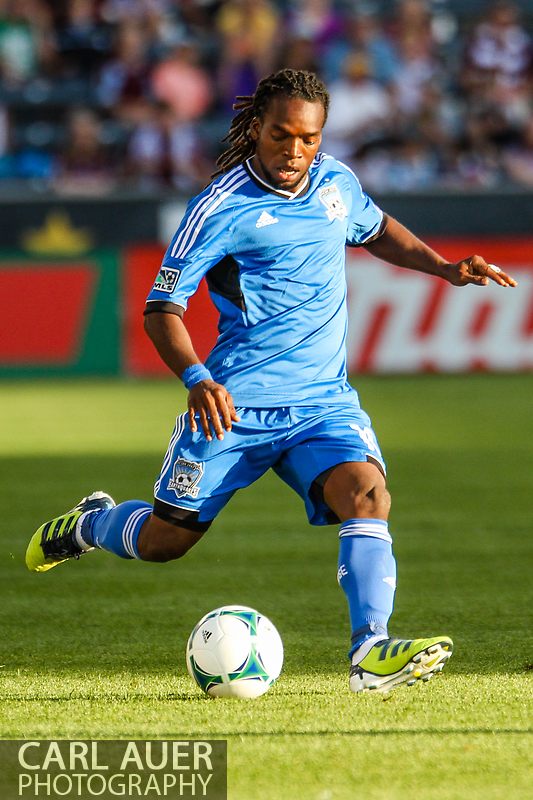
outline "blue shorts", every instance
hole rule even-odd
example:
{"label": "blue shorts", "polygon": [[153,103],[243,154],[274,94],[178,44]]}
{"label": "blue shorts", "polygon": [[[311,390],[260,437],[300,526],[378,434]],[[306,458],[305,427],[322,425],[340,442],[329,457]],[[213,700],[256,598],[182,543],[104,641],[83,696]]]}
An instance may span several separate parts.
{"label": "blue shorts", "polygon": [[207,442],[202,432],[191,433],[186,413],[178,417],[154,492],[156,515],[179,523],[179,519],[197,521],[199,529],[205,529],[238,489],[248,486],[271,468],[302,497],[310,524],[323,525],[337,521],[335,516],[325,503],[314,481],[324,472],[340,463],[374,461],[385,473],[385,465],[368,415],[355,404],[338,406],[287,407],[266,409],[236,409],[241,421],[233,424],[232,431],[224,433],[224,439]]}

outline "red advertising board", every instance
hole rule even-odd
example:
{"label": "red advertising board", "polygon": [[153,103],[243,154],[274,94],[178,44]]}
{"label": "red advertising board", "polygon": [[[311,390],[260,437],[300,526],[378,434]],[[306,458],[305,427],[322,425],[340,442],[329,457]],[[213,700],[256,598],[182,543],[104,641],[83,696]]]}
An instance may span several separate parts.
{"label": "red advertising board", "polygon": [[79,356],[87,313],[91,306],[96,275],[89,264],[71,264],[64,266],[43,265],[35,263],[31,268],[5,264],[0,273],[0,294],[3,305],[0,342],[0,362],[7,365],[20,363],[65,365],[73,363]]}
{"label": "red advertising board", "polygon": [[[123,286],[124,308],[124,334],[123,357],[124,369],[127,374],[135,376],[146,376],[169,375],[170,371],[161,360],[143,328],[143,314],[146,298],[156,277],[165,249],[158,245],[139,245],[126,249],[124,260],[124,282]],[[185,317],[185,321],[196,351],[201,360],[205,360],[216,340],[218,314],[209,297],[206,282],[202,281],[196,294],[191,299]]]}
{"label": "red advertising board", "polygon": [[109,251],[94,251],[82,257],[32,257],[23,252],[0,254],[0,296],[2,300],[2,313],[0,317],[0,376],[83,374],[116,374],[119,369],[119,346],[120,342],[118,274],[116,253]]}
{"label": "red advertising board", "polygon": [[518,288],[502,288],[493,283],[483,287],[454,287],[439,279],[412,271],[390,266],[373,258],[363,249],[350,251],[347,270],[349,315],[348,360],[350,371],[359,372],[407,373],[428,371],[457,372],[477,370],[516,371],[533,369],[533,239],[511,240],[491,239],[479,240],[454,239],[431,242],[432,246],[452,262],[477,252],[518,279]]}
{"label": "red advertising board", "polygon": [[[520,286],[514,289],[495,286],[458,288],[430,276],[385,264],[373,258],[363,248],[348,250],[347,269],[349,318],[348,363],[351,372],[406,373],[428,371],[458,372],[484,369],[500,371],[517,371],[533,368],[533,239],[494,240],[445,239],[430,241],[433,247],[452,262],[477,252],[517,277]],[[141,376],[168,374],[142,327],[142,313],[145,301],[162,258],[163,249],[157,246],[130,248],[125,257],[125,370],[130,374]],[[186,314],[185,321],[200,358],[205,359],[216,338],[217,313],[209,298],[206,285],[203,281]]]}

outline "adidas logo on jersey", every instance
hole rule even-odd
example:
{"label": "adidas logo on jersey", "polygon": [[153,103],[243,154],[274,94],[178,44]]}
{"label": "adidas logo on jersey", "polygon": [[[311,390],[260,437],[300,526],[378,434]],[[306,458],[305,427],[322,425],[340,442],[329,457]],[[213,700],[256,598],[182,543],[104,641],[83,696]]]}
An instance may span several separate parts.
{"label": "adidas logo on jersey", "polygon": [[256,223],[256,228],[261,228],[279,222],[278,218],[274,217],[267,212],[263,211],[258,219]]}

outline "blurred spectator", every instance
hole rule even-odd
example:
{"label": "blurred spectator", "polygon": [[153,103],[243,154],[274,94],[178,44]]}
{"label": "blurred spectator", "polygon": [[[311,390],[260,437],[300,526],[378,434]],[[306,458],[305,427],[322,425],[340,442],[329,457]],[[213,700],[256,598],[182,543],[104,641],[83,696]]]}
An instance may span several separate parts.
{"label": "blurred spectator", "polygon": [[190,193],[197,191],[208,182],[212,167],[205,154],[205,150],[199,130],[192,122],[177,118],[172,108],[164,103],[154,104],[145,105],[145,119],[136,126],[129,141],[127,159],[127,172],[136,187],[144,190],[173,189]]}
{"label": "blurred spectator", "polygon": [[394,149],[388,176],[388,189],[394,191],[406,191],[424,189],[434,185],[439,173],[439,164],[434,152],[427,141],[421,136],[413,135],[402,142]]}
{"label": "blurred spectator", "polygon": [[[350,162],[373,191],[415,189],[432,185],[494,187],[509,181],[529,186],[533,111],[533,42],[530,29],[533,5],[503,1],[460,5],[457,0],[219,0],[0,0],[0,177],[49,181],[51,160],[57,160],[57,185],[70,186],[70,190],[100,192],[127,180],[127,186],[193,192],[208,180],[237,95],[253,93],[259,79],[275,69],[287,67],[317,71],[331,90],[331,108],[322,148]],[[57,158],[66,141],[61,120],[69,117],[71,145]],[[474,18],[473,8],[482,8],[482,16]]]}
{"label": "blurred spectator", "polygon": [[525,125],[520,138],[515,144],[508,147],[504,153],[503,162],[506,175],[508,179],[525,187],[533,187],[533,116],[532,114]]}
{"label": "blurred spectator", "polygon": [[126,22],[136,22],[144,27],[148,35],[152,37],[157,36],[165,20],[171,11],[174,4],[171,0],[104,0],[98,3],[101,18],[107,23],[113,25],[120,25]]}
{"label": "blurred spectator", "polygon": [[399,44],[398,52],[399,60],[393,81],[395,102],[400,114],[405,117],[412,117],[418,113],[423,103],[425,90],[437,80],[439,75],[437,65],[430,51],[421,46],[419,41],[411,35],[404,35]]}
{"label": "blurred spectator", "polygon": [[215,56],[218,47],[218,38],[215,34],[215,25],[217,12],[221,4],[221,0],[178,0],[171,3],[172,9],[172,15],[178,27],[181,31],[181,37],[192,38],[200,44],[203,53]]}
{"label": "blurred spectator", "polygon": [[52,177],[52,159],[50,155],[24,142],[16,142],[11,119],[7,108],[0,106],[0,180],[8,180],[12,181],[29,180],[33,182],[38,182],[41,186]]}
{"label": "blurred spectator", "polygon": [[117,176],[114,162],[108,149],[102,141],[102,128],[100,120],[91,109],[78,109],[70,113],[66,130],[66,143],[57,160],[54,188],[59,192],[67,194],[102,195],[110,191],[115,185]]}
{"label": "blurred spectator", "polygon": [[415,134],[410,137],[402,139],[395,135],[384,141],[363,149],[354,164],[359,178],[365,187],[372,191],[386,191],[401,192],[425,189],[434,185],[440,173],[440,164],[436,153],[424,137]]}
{"label": "blurred spectator", "polygon": [[102,105],[112,111],[115,116],[127,122],[136,122],[137,105],[144,102],[150,96],[151,82],[151,63],[149,53],[150,41],[142,25],[136,21],[127,21],[119,24],[117,31],[114,58],[106,63],[102,68],[97,89],[97,95]]}
{"label": "blurred spectator", "polygon": [[506,118],[513,123],[521,123],[528,117],[531,101],[533,62],[532,39],[520,23],[518,8],[514,3],[499,1],[491,4],[484,19],[475,27],[465,47],[465,61],[462,83],[470,101],[496,104],[501,108]]}
{"label": "blurred spectator", "polygon": [[47,71],[54,57],[54,51],[52,31],[52,19],[49,7],[41,0],[0,0],[0,77],[2,84],[8,87],[15,87],[23,85],[35,77]]}
{"label": "blurred spectator", "polygon": [[159,45],[166,46],[174,44],[176,40],[184,35],[184,30],[176,18],[178,11],[181,17],[181,7],[187,5],[187,0],[180,0],[176,2],[169,0],[105,0],[100,6],[100,15],[106,23],[116,27],[129,23],[134,23],[142,28],[154,51],[158,50]]}
{"label": "blurred spectator", "polygon": [[398,119],[398,129],[405,138],[418,142],[419,146],[424,143],[426,150],[426,157],[431,159],[430,168],[433,172],[433,179],[436,183],[440,181],[445,182],[447,178],[454,169],[455,143],[463,132],[463,121],[460,105],[436,82],[431,82],[424,86],[419,107],[416,116],[410,118]]}
{"label": "blurred spectator", "polygon": [[275,65],[278,45],[278,35],[279,15],[274,5],[267,0],[229,0],[223,3],[216,17],[216,33],[220,36],[221,54],[217,72],[222,105],[227,110],[231,110],[235,96],[252,94],[255,90],[258,80],[270,72]]}
{"label": "blurred spectator", "polygon": [[341,33],[327,44],[322,57],[323,77],[328,83],[335,81],[341,76],[342,66],[349,54],[361,54],[367,59],[371,73],[376,80],[385,85],[391,82],[396,71],[398,60],[395,49],[390,39],[386,37],[382,24],[376,13],[368,9],[349,12],[343,23]]}
{"label": "blurred spectator", "polygon": [[287,38],[280,52],[276,68],[289,68],[301,70],[306,70],[321,74],[321,65],[316,48],[310,39],[298,37],[293,38]]}
{"label": "blurred spectator", "polygon": [[330,109],[324,133],[324,150],[341,159],[351,160],[359,147],[366,143],[383,137],[393,122],[393,110],[389,93],[371,76],[368,62],[363,55],[356,54],[348,56],[343,66],[343,77],[330,86]]}
{"label": "blurred spectator", "polygon": [[151,86],[153,94],[157,99],[169,105],[173,110],[178,120],[184,122],[195,120],[206,113],[213,99],[213,95],[209,75],[200,64],[200,58],[198,50],[192,42],[183,42],[174,48],[170,54],[166,57],[153,69],[151,79]]}
{"label": "blurred spectator", "polygon": [[463,135],[459,137],[455,145],[455,151],[448,178],[449,183],[456,186],[460,185],[487,188],[495,186],[500,182],[502,175],[502,167],[501,152],[499,144],[501,133],[505,126],[505,121],[497,109],[486,109],[482,111],[473,110],[467,117]]}
{"label": "blurred spectator", "polygon": [[172,5],[172,0],[104,0],[100,4],[100,15],[107,23],[114,24],[119,24],[129,21],[136,21],[157,28],[160,19],[169,9]]}
{"label": "blurred spectator", "polygon": [[342,28],[342,19],[335,9],[333,0],[294,0],[289,6],[289,10],[285,22],[286,28],[291,38],[309,41],[320,56],[326,45],[340,35]]}
{"label": "blurred spectator", "polygon": [[390,27],[391,36],[398,46],[406,39],[417,42],[421,52],[425,54],[431,52],[435,43],[433,38],[432,21],[429,2],[425,0],[399,0],[393,20]]}
{"label": "blurred spectator", "polygon": [[96,11],[93,0],[73,0],[65,4],[64,18],[59,21],[57,27],[57,49],[63,60],[64,71],[68,77],[78,78],[87,81],[91,80],[107,55],[110,45],[110,37],[108,29],[98,21]]}

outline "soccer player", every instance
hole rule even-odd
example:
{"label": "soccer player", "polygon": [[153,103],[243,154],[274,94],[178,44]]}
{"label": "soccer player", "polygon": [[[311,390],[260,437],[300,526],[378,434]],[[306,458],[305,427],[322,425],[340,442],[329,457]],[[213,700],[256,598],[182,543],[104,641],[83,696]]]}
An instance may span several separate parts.
{"label": "soccer player", "polygon": [[[25,561],[30,570],[43,571],[97,547],[123,557],[163,562],[181,557],[200,539],[236,490],[249,485],[270,467],[301,496],[312,525],[339,524],[338,580],[347,597],[352,634],[350,688],[356,692],[368,689],[386,691],[400,684],[410,685],[441,670],[452,651],[452,641],[446,636],[409,640],[389,638],[388,629],[396,583],[396,566],[387,522],[390,504],[382,456],[368,417],[347,380],[345,342],[347,325],[345,246],[364,246],[370,253],[399,266],[439,276],[456,286],[486,284],[491,280],[503,287],[514,286],[516,281],[478,255],[451,264],[375,205],[348,167],[318,150],[329,106],[326,88],[312,73],[285,69],[260,81],[253,97],[240,97],[213,183],[191,201],[165,256],[146,305],[145,326],[161,357],[188,388],[188,411],[178,417],[155,489],[154,505],[133,499],[117,505],[105,492],[93,492],[70,511],[40,526],[29,543]],[[200,363],[183,321],[187,303],[204,275],[220,316],[219,337],[205,364]]]}

